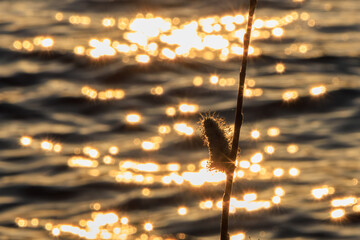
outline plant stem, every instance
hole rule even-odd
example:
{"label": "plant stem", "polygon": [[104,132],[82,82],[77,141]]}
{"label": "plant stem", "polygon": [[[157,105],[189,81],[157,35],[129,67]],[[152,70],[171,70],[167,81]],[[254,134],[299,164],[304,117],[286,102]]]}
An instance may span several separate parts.
{"label": "plant stem", "polygon": [[[235,162],[238,150],[238,146],[239,142],[240,132],[243,120],[243,104],[244,88],[246,73],[247,64],[248,52],[250,41],[253,18],[257,1],[258,0],[250,0],[249,14],[246,33],[244,37],[244,50],[243,54],[241,70],[239,76],[240,80],[239,83],[237,103],[235,118],[234,127],[234,132],[231,151],[230,158],[231,161]],[[229,170],[226,174],[227,177],[226,180],[225,190],[223,198],[223,205],[221,223],[221,240],[229,240],[228,226],[230,201],[232,191],[233,179],[234,172],[235,168]]]}

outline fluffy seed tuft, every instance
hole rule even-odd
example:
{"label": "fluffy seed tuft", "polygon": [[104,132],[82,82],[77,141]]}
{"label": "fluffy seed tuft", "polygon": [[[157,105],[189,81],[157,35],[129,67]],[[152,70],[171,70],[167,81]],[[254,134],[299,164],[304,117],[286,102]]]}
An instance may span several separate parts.
{"label": "fluffy seed tuft", "polygon": [[233,171],[235,167],[235,162],[231,160],[230,155],[231,148],[230,141],[230,132],[224,120],[224,119],[214,116],[214,114],[206,114],[200,121],[201,131],[204,142],[207,146],[209,150],[209,159],[207,167],[210,170],[214,170],[227,173]]}

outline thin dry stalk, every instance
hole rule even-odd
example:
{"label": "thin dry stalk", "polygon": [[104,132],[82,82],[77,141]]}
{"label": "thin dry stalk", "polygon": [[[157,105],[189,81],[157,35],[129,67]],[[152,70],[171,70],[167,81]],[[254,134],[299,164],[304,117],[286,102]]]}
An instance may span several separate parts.
{"label": "thin dry stalk", "polygon": [[[254,13],[256,8],[257,0],[250,0],[249,15],[246,33],[244,37],[244,50],[241,69],[239,79],[240,77],[238,92],[237,105],[235,117],[234,128],[234,132],[231,151],[230,154],[230,159],[234,162],[237,156],[240,132],[243,120],[243,105],[244,87],[246,72],[248,53],[249,46]],[[221,223],[221,240],[229,240],[228,226],[229,216],[229,212],[230,200],[232,191],[234,168],[227,170],[226,175],[227,175],[225,189],[223,199],[223,205]]]}

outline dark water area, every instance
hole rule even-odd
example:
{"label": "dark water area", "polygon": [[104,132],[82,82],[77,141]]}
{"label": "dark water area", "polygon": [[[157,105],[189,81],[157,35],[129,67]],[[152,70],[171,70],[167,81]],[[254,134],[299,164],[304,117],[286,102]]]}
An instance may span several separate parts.
{"label": "dark water area", "polygon": [[[206,240],[219,239],[221,204],[225,175],[218,172],[208,172],[206,168],[207,150],[201,138],[198,124],[201,114],[215,112],[233,126],[244,28],[246,23],[247,1],[111,0],[78,0],[56,1],[34,0],[5,0],[0,2],[0,239],[201,239]],[[295,239],[300,240],[329,239],[360,240],[360,157],[360,13],[358,0],[258,0],[248,65],[244,106],[244,122],[240,138],[241,153],[238,159],[231,205],[230,234],[232,240],[250,239]]]}

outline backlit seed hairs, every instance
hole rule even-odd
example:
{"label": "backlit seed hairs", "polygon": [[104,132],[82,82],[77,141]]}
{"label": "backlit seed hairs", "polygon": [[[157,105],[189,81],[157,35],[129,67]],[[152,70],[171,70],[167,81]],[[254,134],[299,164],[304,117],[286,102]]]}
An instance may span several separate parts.
{"label": "backlit seed hairs", "polygon": [[203,116],[200,122],[202,137],[209,150],[209,159],[207,167],[210,171],[214,170],[226,173],[234,170],[235,166],[235,162],[231,160],[230,156],[231,148],[230,142],[231,140],[230,131],[224,120],[224,119],[216,117],[212,114],[208,114]]}

